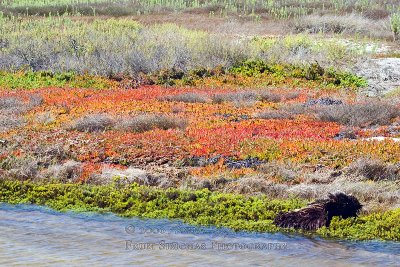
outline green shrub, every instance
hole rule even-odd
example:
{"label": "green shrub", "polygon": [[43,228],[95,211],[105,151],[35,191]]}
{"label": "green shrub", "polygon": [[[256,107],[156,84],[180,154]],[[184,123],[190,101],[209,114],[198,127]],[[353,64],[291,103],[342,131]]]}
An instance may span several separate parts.
{"label": "green shrub", "polygon": [[269,68],[268,64],[261,60],[253,61],[255,60],[248,60],[234,66],[229,70],[231,73],[235,73],[240,74],[246,76],[253,77],[259,74],[269,72],[270,70],[270,66]]}

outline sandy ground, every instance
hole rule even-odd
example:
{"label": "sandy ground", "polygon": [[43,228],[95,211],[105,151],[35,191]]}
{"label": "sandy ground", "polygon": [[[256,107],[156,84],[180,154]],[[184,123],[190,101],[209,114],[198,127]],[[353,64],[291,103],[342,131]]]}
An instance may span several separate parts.
{"label": "sandy ground", "polygon": [[359,75],[367,79],[369,85],[364,93],[370,96],[377,96],[384,95],[400,87],[400,58],[381,58],[379,59],[370,59],[363,62],[358,66],[355,67],[355,72]]}

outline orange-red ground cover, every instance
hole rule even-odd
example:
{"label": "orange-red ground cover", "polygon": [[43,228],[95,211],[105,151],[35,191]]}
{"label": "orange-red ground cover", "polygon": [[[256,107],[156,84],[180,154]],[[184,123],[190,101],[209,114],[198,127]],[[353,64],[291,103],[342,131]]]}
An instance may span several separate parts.
{"label": "orange-red ground cover", "polygon": [[[214,94],[228,93],[235,91],[226,89],[188,88],[166,88],[158,86],[144,86],[137,89],[107,89],[103,90],[50,88],[30,91],[1,92],[1,97],[14,96],[27,101],[31,95],[39,95],[43,97],[43,103],[24,114],[26,122],[24,126],[1,133],[0,138],[6,140],[13,140],[17,144],[10,154],[19,158],[30,153],[33,147],[46,147],[60,145],[70,152],[70,157],[85,164],[84,178],[97,171],[105,164],[111,164],[115,167],[122,167],[130,165],[157,164],[173,163],[191,157],[206,157],[223,156],[244,159],[251,157],[266,161],[277,160],[338,166],[346,165],[361,156],[372,156],[388,161],[396,161],[400,156],[400,146],[388,141],[378,143],[355,140],[334,140],[334,136],[340,132],[343,127],[337,123],[316,121],[312,116],[299,115],[292,119],[258,119],[254,114],[267,110],[274,110],[282,106],[304,102],[309,98],[322,97],[326,92],[311,90],[298,91],[298,96],[293,99],[285,99],[286,95],[293,91],[288,89],[272,90],[282,96],[283,100],[279,103],[260,101],[238,104],[227,102],[217,104],[212,102],[200,103],[169,102],[160,100],[162,97],[190,92],[200,94],[210,99]],[[106,113],[118,120],[123,120],[127,117],[143,113],[163,114],[187,120],[188,124],[186,129],[155,130],[139,133],[112,129],[100,132],[80,132],[69,129],[69,125],[78,118],[92,113]],[[53,119],[44,123],[37,118],[46,113]],[[359,134],[367,136],[374,133],[366,131]],[[377,128],[382,134],[386,131]],[[3,153],[2,158],[10,156]]]}

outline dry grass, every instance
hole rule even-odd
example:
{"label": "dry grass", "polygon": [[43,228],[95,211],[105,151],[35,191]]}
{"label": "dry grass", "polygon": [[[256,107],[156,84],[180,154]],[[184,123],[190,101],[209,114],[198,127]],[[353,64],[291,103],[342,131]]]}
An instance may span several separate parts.
{"label": "dry grass", "polygon": [[100,174],[92,174],[89,178],[88,183],[100,185],[101,184],[109,184],[113,182],[116,182],[120,184],[128,184],[137,183],[141,185],[151,186],[155,186],[159,185],[162,181],[162,177],[153,175],[148,173],[144,170],[132,167],[130,167],[124,170],[112,168],[104,168]]}
{"label": "dry grass", "polygon": [[161,101],[182,102],[187,103],[206,103],[208,100],[204,95],[196,93],[185,93],[183,94],[171,95],[160,98]]}
{"label": "dry grass", "polygon": [[0,132],[3,132],[8,131],[15,128],[23,126],[25,124],[25,120],[21,117],[19,116],[1,115],[0,113]]}
{"label": "dry grass", "polygon": [[279,186],[275,185],[270,181],[262,177],[244,177],[239,179],[235,181],[231,181],[224,189],[225,192],[243,194],[251,195],[257,193],[265,193],[272,198],[278,195],[280,195],[283,193],[279,190]]}
{"label": "dry grass", "polygon": [[366,9],[363,13],[363,16],[366,18],[373,20],[380,20],[388,18],[390,14],[390,12],[382,8],[372,8],[367,10]]}
{"label": "dry grass", "polygon": [[400,165],[388,164],[378,160],[366,158],[360,158],[349,166],[349,172],[354,173],[363,177],[368,180],[377,181],[385,180],[389,180],[393,181],[400,180]]}
{"label": "dry grass", "polygon": [[0,110],[4,110],[17,108],[21,106],[23,106],[23,102],[19,99],[15,97],[4,97],[0,98]]}
{"label": "dry grass", "polygon": [[[94,23],[88,23],[83,20],[66,19],[66,22],[33,19],[32,23],[21,22],[21,27],[15,25],[16,21],[8,20],[2,24],[2,39],[10,44],[6,48],[0,50],[0,69],[5,70],[25,68],[34,71],[43,71],[60,72],[73,71],[79,73],[89,73],[108,77],[116,74],[123,73],[131,77],[135,77],[141,73],[157,73],[161,71],[174,69],[185,72],[201,68],[212,69],[218,66],[228,67],[249,57],[248,41],[242,41],[238,43],[222,35],[214,35],[185,29],[173,24],[159,24],[151,26],[142,26],[129,19],[112,22],[99,19]],[[34,28],[40,30],[35,32]],[[15,31],[16,26],[19,30]]]}
{"label": "dry grass", "polygon": [[258,114],[255,115],[256,118],[263,119],[292,119],[294,118],[293,114],[290,113],[285,111],[269,110],[258,113]]}
{"label": "dry grass", "polygon": [[[296,165],[292,165],[288,163],[272,162],[261,165],[257,168],[258,174],[247,175],[239,178],[213,177],[187,177],[181,182],[184,188],[198,189],[207,188],[213,191],[221,191],[231,193],[236,193],[250,195],[264,194],[271,198],[285,199],[294,197],[302,199],[312,200],[326,196],[330,193],[341,191],[356,196],[364,206],[364,212],[378,211],[391,209],[400,207],[400,189],[398,185],[398,178],[394,179],[393,172],[395,165],[379,163],[371,169],[371,165],[376,164],[376,162],[364,162],[356,167],[362,171],[353,171],[354,167],[350,168],[348,167],[341,170],[326,168],[322,166]],[[365,178],[363,173],[366,168],[368,175],[373,175],[374,181]],[[388,174],[382,179],[381,172]],[[399,165],[397,168],[397,175],[399,175]]]}
{"label": "dry grass", "polygon": [[285,194],[302,198],[311,199],[319,198],[332,192],[342,191],[348,194],[351,194],[358,198],[364,206],[364,211],[370,211],[378,209],[383,210],[398,207],[400,206],[400,190],[390,183],[371,184],[364,182],[350,182],[343,180],[338,180],[329,184],[300,184],[289,187],[288,188]]}
{"label": "dry grass", "polygon": [[36,122],[44,125],[48,125],[54,122],[56,118],[54,114],[51,112],[42,112],[37,114],[35,120]]}
{"label": "dry grass", "polygon": [[27,106],[23,101],[16,97],[4,97],[0,98],[0,112],[4,114],[19,114],[24,112],[27,110]]}
{"label": "dry grass", "polygon": [[370,102],[361,102],[350,104],[335,105],[335,106],[318,107],[316,111],[317,116],[320,120],[325,121],[337,122],[338,123],[349,126],[353,126],[366,127],[374,125],[386,125],[390,124],[393,119],[400,115],[400,109],[394,105],[387,102],[381,101],[372,101]]}
{"label": "dry grass", "polygon": [[280,109],[284,112],[294,115],[304,114],[307,113],[307,109],[304,105],[295,103],[297,104],[293,104],[285,105]]}
{"label": "dry grass", "polygon": [[36,94],[29,96],[29,106],[32,107],[36,107],[42,105],[44,101],[44,99],[41,95],[37,94]]}
{"label": "dry grass", "polygon": [[69,149],[62,144],[54,144],[50,145],[42,144],[39,143],[32,147],[31,146],[31,151],[34,157],[38,159],[41,163],[44,166],[57,164],[67,159],[71,156],[70,153]]}
{"label": "dry grass", "polygon": [[[322,15],[324,16],[316,15],[311,15],[303,17],[290,23],[290,27],[296,32],[318,33],[328,33],[352,35],[358,35],[376,38],[391,38],[391,32],[387,17],[383,19],[378,20],[370,19],[357,14],[339,15]],[[375,18],[378,16],[376,13]]]}
{"label": "dry grass", "polygon": [[114,120],[107,115],[105,114],[91,114],[80,118],[74,122],[70,129],[82,132],[93,132],[104,131],[111,128],[114,124]]}
{"label": "dry grass", "polygon": [[33,108],[38,106],[42,104],[43,100],[42,96],[34,94],[29,97],[29,102],[25,102],[18,97],[10,96],[0,97],[0,132],[4,132],[19,127],[23,126],[26,122],[22,115]]}
{"label": "dry grass", "polygon": [[61,182],[64,183],[74,183],[78,182],[81,176],[83,170],[82,165],[81,163],[71,160],[69,160],[63,164],[59,164],[55,165],[49,167],[45,176],[51,179],[56,179]]}
{"label": "dry grass", "polygon": [[285,94],[285,100],[290,100],[297,99],[300,95],[302,93],[295,91],[294,92],[290,92]]}
{"label": "dry grass", "polygon": [[226,102],[230,102],[234,105],[238,107],[245,106],[251,106],[255,104],[259,99],[259,95],[257,93],[250,91],[244,91],[240,92],[223,94],[216,94],[211,97],[213,103],[220,104]]}
{"label": "dry grass", "polygon": [[93,132],[104,131],[110,129],[116,129],[129,131],[136,132],[144,132],[156,129],[168,130],[169,129],[185,129],[187,125],[187,121],[179,118],[164,115],[148,114],[144,114],[131,117],[119,118],[117,123],[115,118],[110,117],[106,114],[92,114],[81,118],[75,121],[68,129],[84,132]]}
{"label": "dry grass", "polygon": [[[36,159],[32,157],[26,157],[24,158],[12,158],[7,161],[9,162],[2,162],[2,170],[5,170],[4,176],[8,178],[19,180],[25,180],[34,179],[39,173],[39,168],[37,159]],[[4,164],[6,165],[8,166],[4,166]]]}
{"label": "dry grass", "polygon": [[259,95],[259,99],[262,101],[269,102],[278,103],[282,101],[282,96],[279,94],[271,92],[265,91],[266,92],[261,92]]}
{"label": "dry grass", "polygon": [[252,91],[238,91],[240,92],[221,94],[216,94],[212,96],[212,100],[214,104],[215,103],[219,104],[225,102],[230,102],[235,104],[236,105],[244,105],[248,104],[249,105],[253,104],[257,101],[262,101],[269,102],[278,103],[282,101],[282,97],[280,94],[267,91],[258,92]]}
{"label": "dry grass", "polygon": [[122,118],[117,126],[117,128],[130,131],[137,132],[144,132],[152,130],[157,128],[165,130],[172,129],[185,129],[187,125],[186,121],[181,119],[164,115],[146,114],[128,118]]}
{"label": "dry grass", "polygon": [[298,176],[299,175],[291,166],[287,165],[277,162],[269,162],[258,166],[257,170],[262,173],[269,177],[284,183],[290,183],[294,181]]}

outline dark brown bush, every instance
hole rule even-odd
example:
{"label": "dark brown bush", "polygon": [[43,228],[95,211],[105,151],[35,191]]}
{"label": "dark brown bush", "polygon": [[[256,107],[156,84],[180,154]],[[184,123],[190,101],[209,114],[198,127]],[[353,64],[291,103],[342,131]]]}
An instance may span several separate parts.
{"label": "dark brown bush", "polygon": [[335,135],[334,139],[338,140],[345,139],[357,139],[357,133],[353,130],[355,129],[349,128],[344,128],[346,129],[342,129],[339,133]]}

